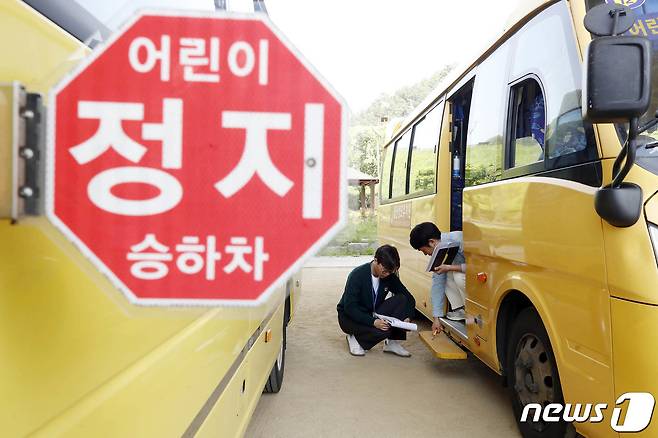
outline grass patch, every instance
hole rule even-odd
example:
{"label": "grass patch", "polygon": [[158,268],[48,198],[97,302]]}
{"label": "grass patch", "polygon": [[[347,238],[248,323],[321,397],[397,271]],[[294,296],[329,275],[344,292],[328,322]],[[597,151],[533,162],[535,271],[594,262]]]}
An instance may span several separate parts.
{"label": "grass patch", "polygon": [[342,246],[338,247],[327,246],[317,255],[322,256],[355,256],[374,255],[375,249],[369,247],[362,250],[352,249],[346,246]]}
{"label": "grass patch", "polygon": [[325,256],[349,256],[370,255],[374,254],[375,248],[372,246],[377,239],[377,224],[376,217],[370,216],[362,217],[360,212],[350,211],[347,224],[334,238],[326,247],[322,249],[318,255]]}

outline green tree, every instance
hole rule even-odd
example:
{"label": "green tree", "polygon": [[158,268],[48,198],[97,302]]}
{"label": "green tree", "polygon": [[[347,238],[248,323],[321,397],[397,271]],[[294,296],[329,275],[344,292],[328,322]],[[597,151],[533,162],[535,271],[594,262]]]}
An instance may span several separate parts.
{"label": "green tree", "polygon": [[415,84],[401,88],[392,95],[383,94],[378,98],[365,110],[353,117],[349,134],[349,166],[372,176],[378,176],[379,160],[378,152],[386,140],[385,135],[386,123],[382,123],[383,116],[389,120],[406,116],[432,92],[438,84],[451,70],[454,66],[446,66],[429,78],[422,80]]}
{"label": "green tree", "polygon": [[349,139],[350,137],[348,160],[349,166],[360,171],[372,176],[378,177],[378,157],[377,153],[378,149],[384,140],[384,128],[373,126],[356,126],[349,129]]}
{"label": "green tree", "polygon": [[450,65],[441,69],[430,77],[420,81],[415,84],[401,88],[391,95],[383,93],[366,109],[353,117],[351,126],[377,126],[381,124],[381,119],[384,117],[391,121],[394,118],[405,117],[433,91],[440,81],[444,79],[454,66]]}

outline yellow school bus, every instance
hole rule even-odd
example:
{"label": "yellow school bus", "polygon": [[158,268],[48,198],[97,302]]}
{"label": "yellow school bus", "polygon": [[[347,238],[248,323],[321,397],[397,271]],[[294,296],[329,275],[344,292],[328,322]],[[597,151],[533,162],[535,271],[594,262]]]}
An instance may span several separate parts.
{"label": "yellow school bus", "polygon": [[[410,115],[383,148],[378,229],[381,242],[396,245],[402,257],[401,278],[415,296],[419,311],[431,319],[430,275],[424,271],[428,259],[409,245],[409,230],[418,223],[432,221],[443,231],[463,230],[466,263],[466,321],[442,320],[450,338],[505,378],[521,433],[526,437],[554,437],[559,436],[618,437],[624,430],[623,416],[631,417],[627,393],[648,393],[652,404],[658,392],[658,227],[658,152],[655,125],[637,137],[635,162],[630,161],[623,184],[636,187],[636,212],[634,220],[617,222],[599,210],[600,187],[609,186],[620,169],[614,163],[628,137],[628,124],[621,120],[600,120],[594,124],[582,117],[583,73],[588,46],[594,37],[583,25],[585,14],[604,0],[524,1],[496,40],[450,77]],[[606,3],[631,9],[636,18],[626,35],[646,37],[654,51],[658,45],[658,1],[616,1]],[[529,404],[540,405],[538,421],[519,421]],[[658,437],[658,422],[654,420],[633,436]],[[638,122],[642,125],[654,118],[658,101],[655,97]],[[582,416],[579,422],[565,420],[579,403]],[[619,59],[609,71],[622,73],[630,65]],[[651,65],[654,93],[658,78],[655,58]],[[555,402],[554,415],[547,413],[544,407]]]}
{"label": "yellow school bus", "polygon": [[[278,392],[282,383],[285,359],[285,335],[299,281],[293,277],[285,289],[272,294],[267,304],[252,308],[152,308],[132,306],[43,216],[43,174],[44,108],[50,88],[87,55],[96,42],[109,34],[109,29],[74,1],[2,0],[0,4],[0,251],[0,436],[154,436],[242,436],[262,392]],[[96,2],[96,7],[118,8],[125,2]]]}

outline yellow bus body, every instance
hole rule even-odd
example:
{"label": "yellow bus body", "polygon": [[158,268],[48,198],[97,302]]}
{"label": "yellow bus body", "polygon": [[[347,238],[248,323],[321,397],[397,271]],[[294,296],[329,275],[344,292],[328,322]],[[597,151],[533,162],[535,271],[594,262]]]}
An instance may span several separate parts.
{"label": "yellow bus body", "polygon": [[[7,158],[0,162],[0,330],[0,425],[1,436],[113,436],[239,436],[243,434],[282,345],[286,293],[282,290],[273,294],[268,303],[256,308],[153,308],[133,306],[43,217],[22,217],[15,223],[9,218],[11,191],[11,143],[10,94],[5,87],[0,98],[0,157]],[[0,67],[0,82],[7,84],[18,81],[29,91],[40,93],[47,99],[48,90],[89,53],[89,49],[49,20],[19,0],[0,1],[0,51],[3,61]],[[291,302],[299,291],[300,282],[292,280],[289,288]]]}
{"label": "yellow bus body", "polygon": [[[595,187],[561,179],[529,175],[468,187],[463,190],[463,230],[466,261],[466,313],[476,319],[466,324],[466,338],[451,329],[451,336],[497,373],[503,374],[508,320],[507,306],[512,302],[529,302],[538,312],[550,338],[566,403],[607,403],[606,421],[573,424],[580,434],[590,437],[619,437],[610,426],[610,412],[619,396],[628,392],[647,392],[658,396],[658,374],[654,371],[658,360],[658,267],[646,223],[658,223],[658,176],[635,165],[625,180],[643,188],[644,213],[636,224],[627,228],[616,228],[603,221],[594,210]],[[409,231],[416,224],[427,221],[435,222],[441,231],[450,231],[451,173],[450,131],[451,111],[446,103],[438,146],[436,190],[430,195],[391,197],[384,192],[378,211],[378,233],[381,243],[391,243],[399,249],[402,263],[400,277],[416,298],[418,310],[432,319],[430,290],[431,278],[425,270],[428,258],[409,246]],[[591,37],[582,24],[585,11],[584,2],[526,1],[507,26],[505,33],[471,63],[457,71],[404,122],[383,151],[382,158],[406,130],[422,119],[424,113],[437,102],[450,99],[477,71],[477,66],[534,17],[558,3],[563,3],[571,17],[573,28],[568,30],[581,61]],[[614,125],[602,124],[593,126],[602,172],[602,185],[611,183],[612,163],[622,147]],[[654,420],[646,429],[632,436],[658,437],[658,423]],[[477,281],[477,273],[487,273],[486,283]]]}

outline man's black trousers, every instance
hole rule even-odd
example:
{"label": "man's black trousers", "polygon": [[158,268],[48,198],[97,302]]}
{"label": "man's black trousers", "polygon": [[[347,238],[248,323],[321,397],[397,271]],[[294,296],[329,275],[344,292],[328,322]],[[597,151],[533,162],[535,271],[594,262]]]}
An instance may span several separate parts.
{"label": "man's black trousers", "polygon": [[[402,340],[406,340],[406,331],[401,329],[392,327],[385,331],[379,329],[373,326],[364,325],[356,322],[340,312],[338,315],[338,321],[341,328],[346,334],[354,335],[359,343],[365,350],[369,350],[378,343],[385,339]],[[410,317],[407,313],[408,300],[403,294],[398,294],[385,300],[376,308],[376,312],[382,315],[392,316],[401,320]]]}

